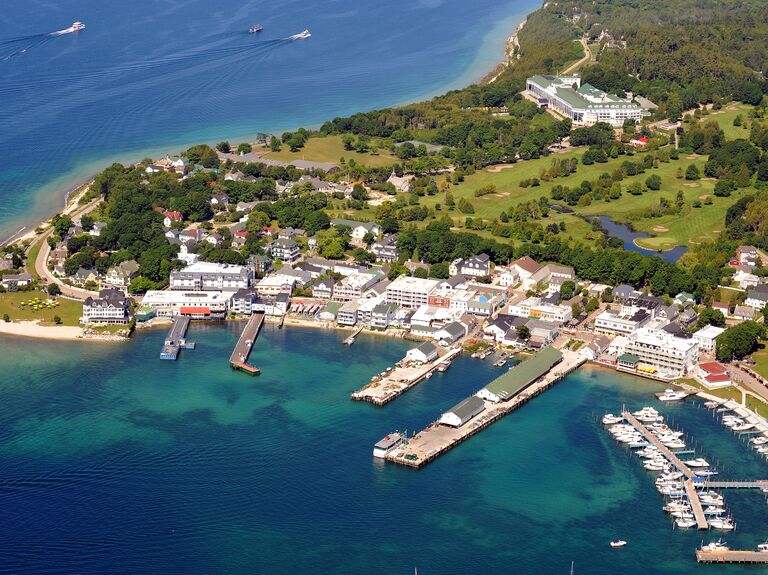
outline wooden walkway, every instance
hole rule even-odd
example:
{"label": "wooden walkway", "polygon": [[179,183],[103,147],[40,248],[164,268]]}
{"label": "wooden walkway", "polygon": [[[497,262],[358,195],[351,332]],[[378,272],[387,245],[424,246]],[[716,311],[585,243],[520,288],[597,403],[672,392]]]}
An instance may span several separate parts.
{"label": "wooden walkway", "polygon": [[755,481],[706,481],[703,485],[708,488],[715,489],[726,489],[730,488],[741,489],[763,489],[768,488],[768,480],[757,480]]}
{"label": "wooden walkway", "polygon": [[698,563],[731,563],[754,564],[768,564],[768,552],[748,551],[735,550],[721,551],[712,551],[700,549],[696,551],[696,558]]}
{"label": "wooden walkway", "polygon": [[694,471],[686,465],[665,445],[628,411],[624,411],[622,414],[630,424],[634,426],[645,438],[648,441],[652,444],[681,472],[685,475],[687,479],[692,479],[695,475]]}
{"label": "wooden walkway", "polygon": [[686,494],[691,504],[692,509],[697,525],[698,529],[706,530],[709,526],[704,513],[698,494],[694,485],[693,481],[689,479],[684,484]]}
{"label": "wooden walkway", "polygon": [[231,368],[241,370],[256,375],[261,372],[258,368],[248,365],[247,361],[257,337],[263,324],[265,316],[264,313],[254,313],[249,320],[244,329],[229,359]]}

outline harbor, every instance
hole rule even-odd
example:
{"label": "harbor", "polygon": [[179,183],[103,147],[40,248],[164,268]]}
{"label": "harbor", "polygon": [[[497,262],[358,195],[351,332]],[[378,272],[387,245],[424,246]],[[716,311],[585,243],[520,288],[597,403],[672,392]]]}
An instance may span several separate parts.
{"label": "harbor", "polygon": [[[352,393],[350,397],[354,400],[368,402],[378,406],[383,406],[395,399],[425,379],[430,379],[436,370],[444,371],[452,359],[461,352],[461,348],[456,347],[445,349],[427,343],[412,350],[396,365],[377,376],[373,377],[371,382],[362,388]],[[430,346],[430,352],[420,352],[420,350],[425,349]]]}
{"label": "harbor", "polygon": [[173,361],[177,360],[181,349],[195,349],[195,343],[186,341],[186,336],[190,323],[190,318],[186,316],[177,316],[174,320],[172,325],[166,337],[160,353],[160,360],[166,360]]}
{"label": "harbor", "polygon": [[578,354],[567,351],[563,353],[549,346],[543,349],[531,358],[513,367],[474,395],[469,397],[414,436],[405,440],[402,444],[385,455],[385,460],[412,468],[421,468],[515,410],[554,385],[585,362]]}
{"label": "harbor", "polygon": [[248,359],[264,322],[265,313],[254,313],[250,317],[237,342],[229,360],[231,367],[236,370],[242,371],[251,375],[260,375],[260,368],[248,364]]}
{"label": "harbor", "polygon": [[698,549],[696,552],[696,559],[698,563],[716,563],[720,564],[725,563],[754,564],[768,564],[768,551],[756,551],[734,550],[727,549],[717,550]]}

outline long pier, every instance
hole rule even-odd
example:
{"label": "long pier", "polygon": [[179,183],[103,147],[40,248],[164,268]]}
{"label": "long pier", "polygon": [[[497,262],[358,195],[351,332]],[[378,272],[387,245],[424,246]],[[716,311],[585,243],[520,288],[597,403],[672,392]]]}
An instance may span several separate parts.
{"label": "long pier", "polygon": [[252,375],[256,375],[260,374],[259,368],[249,365],[247,362],[256,340],[264,322],[265,313],[254,313],[248,321],[230,357],[230,366],[234,369],[246,372]]}
{"label": "long pier", "polygon": [[350,396],[352,400],[369,402],[377,406],[382,406],[395,399],[428,377],[443,364],[448,362],[461,352],[461,348],[450,348],[445,354],[426,364],[414,366],[402,365],[395,367],[390,373],[354,392]]}
{"label": "long pier", "polygon": [[195,344],[191,342],[187,342],[185,338],[190,322],[190,318],[186,316],[177,316],[174,320],[162,347],[160,355],[160,359],[165,360],[177,360],[181,348],[194,349]]}
{"label": "long pier", "polygon": [[524,387],[505,400],[497,403],[484,399],[484,411],[460,427],[450,427],[435,421],[407,441],[405,446],[396,449],[386,455],[385,459],[390,462],[417,469],[424,466],[494,423],[553,386],[586,361],[578,357],[577,353],[568,352],[560,363],[556,365],[530,385]]}
{"label": "long pier", "polygon": [[705,530],[709,527],[699,496],[692,479],[684,481],[684,487],[688,498],[691,504],[692,511],[697,524],[698,529]]}
{"label": "long pier", "polygon": [[768,564],[768,552],[735,550],[706,550],[698,549],[696,552],[696,558],[698,563],[731,563],[754,564]]}
{"label": "long pier", "polygon": [[343,344],[348,345],[352,345],[354,342],[357,336],[363,331],[364,327],[363,328],[362,326],[357,329],[343,341]]}
{"label": "long pier", "polygon": [[681,472],[685,475],[687,479],[691,479],[695,476],[695,472],[680,460],[678,456],[674,453],[666,446],[639,421],[628,410],[622,411],[622,416],[645,437],[644,438],[652,444]]}
{"label": "long pier", "polygon": [[704,487],[715,489],[768,489],[768,480],[756,480],[754,481],[707,481],[703,483]]}

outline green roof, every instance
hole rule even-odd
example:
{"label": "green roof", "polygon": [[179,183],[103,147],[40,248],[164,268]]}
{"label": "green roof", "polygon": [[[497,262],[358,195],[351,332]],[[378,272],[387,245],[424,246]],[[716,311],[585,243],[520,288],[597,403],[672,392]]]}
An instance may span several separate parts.
{"label": "green roof", "polygon": [[486,389],[503,400],[506,400],[530,385],[546,373],[562,359],[562,354],[555,348],[549,346],[544,348],[529,359],[517,365],[487,385]]}
{"label": "green roof", "polygon": [[626,353],[624,354],[618,358],[618,361],[623,363],[634,364],[639,362],[640,360],[639,356],[633,355],[635,354]]}

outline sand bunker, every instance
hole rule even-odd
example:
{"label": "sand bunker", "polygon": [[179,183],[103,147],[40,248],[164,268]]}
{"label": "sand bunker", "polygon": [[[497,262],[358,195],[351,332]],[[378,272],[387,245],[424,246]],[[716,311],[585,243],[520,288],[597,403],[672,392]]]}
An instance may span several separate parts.
{"label": "sand bunker", "polygon": [[696,183],[687,183],[682,185],[686,186],[684,187],[692,188],[696,188],[700,187],[700,184]]}
{"label": "sand bunker", "polygon": [[491,167],[487,169],[487,172],[492,173],[499,173],[503,170],[508,169],[512,169],[514,166],[514,164],[500,164]]}
{"label": "sand bunker", "polygon": [[658,226],[653,227],[652,231],[660,233],[664,233],[669,231],[669,229],[663,226],[658,225]]}

